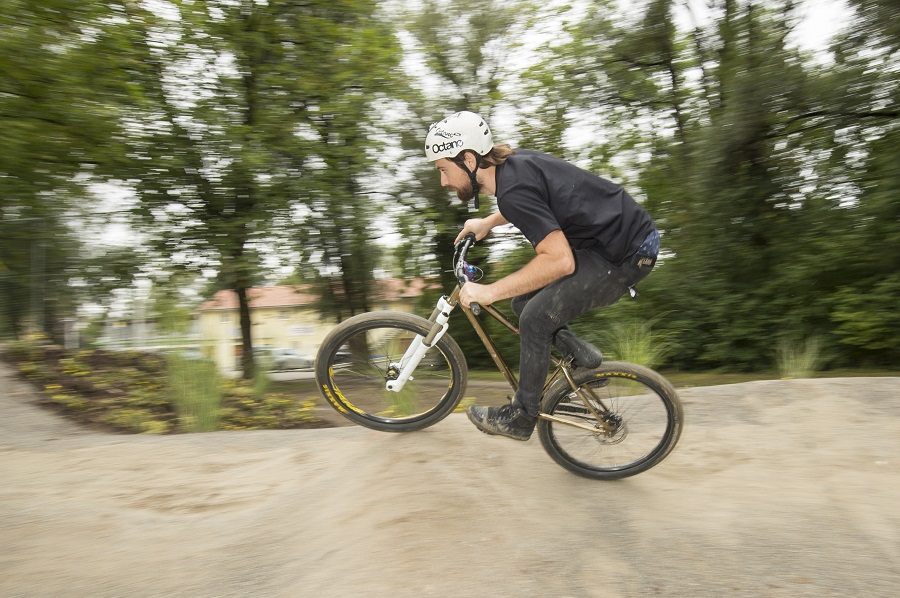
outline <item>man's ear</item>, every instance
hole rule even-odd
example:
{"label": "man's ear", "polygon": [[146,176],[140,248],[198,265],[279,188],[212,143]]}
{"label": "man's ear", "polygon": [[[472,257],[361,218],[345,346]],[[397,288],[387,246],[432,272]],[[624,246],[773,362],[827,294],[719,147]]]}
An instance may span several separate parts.
{"label": "man's ear", "polygon": [[469,171],[474,172],[476,168],[478,162],[474,153],[470,151],[466,151],[464,155],[464,162],[467,167]]}

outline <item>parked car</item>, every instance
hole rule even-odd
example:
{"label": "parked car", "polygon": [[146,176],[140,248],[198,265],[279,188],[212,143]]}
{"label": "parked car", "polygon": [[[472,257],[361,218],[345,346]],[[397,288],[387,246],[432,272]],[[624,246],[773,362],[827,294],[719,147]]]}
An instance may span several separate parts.
{"label": "parked car", "polygon": [[255,356],[264,360],[272,370],[288,370],[313,368],[315,358],[301,354],[298,350],[289,348],[271,348],[266,347],[253,349]]}

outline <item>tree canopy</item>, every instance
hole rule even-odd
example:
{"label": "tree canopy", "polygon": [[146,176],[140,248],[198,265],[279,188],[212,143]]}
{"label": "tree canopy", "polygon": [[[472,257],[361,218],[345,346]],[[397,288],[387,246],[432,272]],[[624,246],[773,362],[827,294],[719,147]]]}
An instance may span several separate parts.
{"label": "tree canopy", "polygon": [[[489,119],[498,140],[556,154],[626,186],[647,207],[663,234],[663,259],[641,287],[641,297],[583,317],[574,326],[589,338],[625,318],[650,320],[679,346],[667,365],[685,368],[761,369],[771,366],[777,343],[819,337],[828,342],[831,366],[895,364],[900,354],[896,305],[900,302],[900,38],[893,3],[883,0],[848,0],[848,22],[822,57],[798,45],[799,4],[788,0],[711,0],[702,16],[673,0],[644,0],[624,8],[612,0],[587,0],[559,6],[524,3],[504,7],[483,0],[410,2],[247,0],[128,2],[8,1],[0,10],[0,335],[20,335],[33,328],[57,338],[62,320],[77,317],[80,304],[109,304],[111,293],[143,277],[182,281],[207,280],[206,291],[233,288],[240,298],[245,375],[253,372],[247,288],[284,279],[307,281],[319,289],[321,313],[339,319],[371,309],[368,290],[379,270],[406,277],[439,276],[445,293],[453,281],[446,273],[455,235],[471,212],[438,186],[438,177],[422,157],[421,143],[429,124],[458,109],[475,110]],[[490,278],[530,259],[530,248],[501,234],[477,258]],[[97,238],[105,220],[124,217],[97,200],[100,188],[116,188],[124,197],[132,243],[109,247]],[[478,339],[461,337],[468,354],[478,356]]]}

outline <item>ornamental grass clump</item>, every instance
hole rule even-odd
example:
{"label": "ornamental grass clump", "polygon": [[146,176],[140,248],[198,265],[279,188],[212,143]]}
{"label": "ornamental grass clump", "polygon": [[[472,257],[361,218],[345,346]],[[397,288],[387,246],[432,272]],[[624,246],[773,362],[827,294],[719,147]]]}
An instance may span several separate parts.
{"label": "ornamental grass clump", "polygon": [[824,361],[821,338],[817,337],[811,337],[800,343],[788,340],[783,340],[779,343],[776,354],[777,368],[782,379],[794,379],[811,378],[821,367]]}
{"label": "ornamental grass clump", "polygon": [[168,371],[173,403],[182,429],[187,432],[201,432],[212,431],[218,428],[223,395],[222,382],[213,362],[206,360],[187,359],[173,354],[168,356]]}
{"label": "ornamental grass clump", "polygon": [[676,345],[670,340],[670,335],[666,333],[653,331],[652,326],[655,319],[641,321],[635,320],[614,322],[602,335],[601,346],[603,351],[609,358],[641,365],[651,368],[658,368],[675,350]]}

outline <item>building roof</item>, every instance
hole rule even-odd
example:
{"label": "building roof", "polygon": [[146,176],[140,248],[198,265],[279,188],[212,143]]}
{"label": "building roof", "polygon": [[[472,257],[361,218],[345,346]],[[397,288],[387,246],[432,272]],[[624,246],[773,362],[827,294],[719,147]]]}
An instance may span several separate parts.
{"label": "building roof", "polygon": [[[262,308],[272,308],[308,306],[313,305],[319,300],[319,294],[314,292],[312,285],[284,285],[251,288],[248,292],[251,309]],[[431,288],[437,288],[438,280],[388,278],[375,281],[371,299],[378,301],[407,299],[421,296],[427,284]],[[238,297],[234,290],[221,290],[199,307],[200,312],[211,311],[234,310],[238,309]]]}

